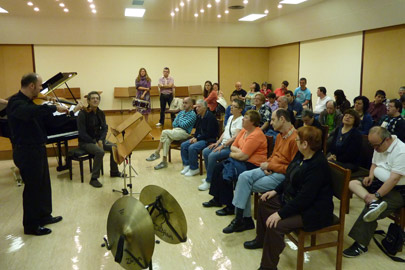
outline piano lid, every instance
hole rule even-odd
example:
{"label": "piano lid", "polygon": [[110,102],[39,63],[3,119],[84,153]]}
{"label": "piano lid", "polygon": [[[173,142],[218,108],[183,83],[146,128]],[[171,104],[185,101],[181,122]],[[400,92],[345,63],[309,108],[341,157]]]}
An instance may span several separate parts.
{"label": "piano lid", "polygon": [[61,85],[77,75],[77,72],[59,72],[54,76],[52,77],[42,84],[43,91],[42,89],[41,92],[43,95],[47,95],[57,88]]}

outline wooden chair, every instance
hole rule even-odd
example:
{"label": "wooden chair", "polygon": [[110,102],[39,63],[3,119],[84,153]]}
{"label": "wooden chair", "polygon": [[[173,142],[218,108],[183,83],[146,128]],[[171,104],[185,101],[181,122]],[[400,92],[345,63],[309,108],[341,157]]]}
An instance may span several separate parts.
{"label": "wooden chair", "polygon": [[[266,134],[267,144],[267,157],[268,159],[271,155],[274,149],[274,144],[273,140],[274,140],[273,136],[267,136]],[[254,219],[257,219],[257,215],[258,203],[259,197],[260,199],[259,193],[256,192],[252,195],[254,195],[254,206],[253,215]]]}
{"label": "wooden chair", "polygon": [[[67,156],[66,162],[68,166],[69,170],[70,181],[71,179],[72,181],[72,160],[77,161],[79,162],[80,170],[81,180],[82,184],[84,182],[83,167],[83,162],[87,160],[89,161],[89,164],[90,172],[92,172],[92,160],[94,157],[93,155],[89,154],[84,150],[80,148],[76,148],[68,151]],[[104,174],[103,169],[103,164],[101,168],[101,172],[102,176]]]}
{"label": "wooden chair", "polygon": [[[344,232],[345,218],[348,196],[348,187],[350,179],[350,169],[345,169],[333,163],[329,163],[331,171],[334,196],[340,200],[339,216],[334,215],[333,225],[311,232],[307,232],[301,229],[288,234],[286,234],[289,239],[296,244],[298,248],[297,261],[297,270],[302,270],[304,261],[304,252],[337,246],[336,263],[336,269],[339,270],[342,268],[342,260],[343,244]],[[320,244],[316,244],[316,236],[322,233],[336,232],[337,232],[337,237],[335,241]],[[311,236],[311,241],[310,246],[305,246],[305,240],[306,236]]]}

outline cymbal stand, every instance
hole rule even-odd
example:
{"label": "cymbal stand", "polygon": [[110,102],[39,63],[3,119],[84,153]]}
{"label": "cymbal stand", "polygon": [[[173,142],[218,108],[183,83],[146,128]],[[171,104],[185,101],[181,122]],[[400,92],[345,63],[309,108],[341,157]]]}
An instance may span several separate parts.
{"label": "cymbal stand", "polygon": [[149,204],[146,208],[151,216],[152,214],[155,210],[159,212],[158,216],[161,215],[163,215],[165,222],[171,230],[175,235],[180,242],[186,242],[187,238],[182,238],[172,225],[170,222],[169,218],[170,218],[168,214],[170,214],[168,210],[165,208],[164,207],[162,201],[161,202],[162,197],[160,194],[158,197],[157,195],[155,202],[151,204]]}
{"label": "cymbal stand", "polygon": [[[135,169],[132,165],[131,156],[132,158],[132,153],[125,158],[124,163],[124,167],[121,173],[123,176],[124,174],[124,188],[120,190],[113,189],[112,191],[115,192],[122,193],[125,197],[125,195],[140,194],[138,193],[133,193],[132,190],[133,185],[132,184],[132,178],[136,178],[134,177],[139,175],[138,174]],[[129,179],[129,183],[127,185],[127,178]],[[128,167],[128,174],[126,174],[127,169]],[[133,175],[132,176],[132,171],[135,174]],[[127,186],[129,188],[129,192],[127,188]]]}

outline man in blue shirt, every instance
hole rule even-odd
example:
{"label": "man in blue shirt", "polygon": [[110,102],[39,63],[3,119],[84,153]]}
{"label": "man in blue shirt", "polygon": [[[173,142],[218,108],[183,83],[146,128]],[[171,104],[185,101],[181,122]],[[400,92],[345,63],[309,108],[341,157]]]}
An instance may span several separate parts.
{"label": "man in blue shirt", "polygon": [[286,95],[285,95],[288,101],[288,110],[293,111],[294,115],[296,118],[300,118],[302,113],[303,107],[295,98],[294,100],[294,96],[292,92],[290,90],[286,92]]}
{"label": "man in blue shirt", "polygon": [[300,87],[296,88],[294,92],[294,94],[296,101],[300,103],[303,106],[308,105],[310,100],[311,100],[311,92],[306,86],[307,82],[306,78],[301,78],[300,81]]}

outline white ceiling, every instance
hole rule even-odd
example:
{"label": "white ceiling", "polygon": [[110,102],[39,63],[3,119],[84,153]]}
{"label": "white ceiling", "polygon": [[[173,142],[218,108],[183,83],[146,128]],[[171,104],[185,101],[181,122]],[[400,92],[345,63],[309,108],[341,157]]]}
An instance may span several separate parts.
{"label": "white ceiling", "polygon": [[[253,13],[263,14],[265,9],[269,10],[269,14],[256,22],[262,22],[286,15],[311,6],[328,0],[307,0],[306,2],[296,5],[289,5],[285,4],[280,10],[277,6],[281,0],[250,0],[247,4],[243,4],[243,0],[222,0],[218,3],[214,0],[144,0],[144,5],[132,5],[133,0],[92,0],[96,7],[97,13],[93,14],[90,9],[88,0],[30,0],[35,4],[32,7],[27,5],[28,0],[0,0],[0,6],[8,11],[10,14],[0,14],[0,16],[18,16],[44,18],[60,17],[63,18],[81,18],[88,19],[92,18],[109,19],[144,20],[166,21],[170,22],[174,21],[185,22],[238,23],[238,19],[246,15]],[[146,8],[144,18],[126,18],[124,15],[125,8]],[[228,7],[235,5],[239,5],[244,6],[244,9],[236,10],[229,9],[229,14],[224,14]],[[180,9],[172,19],[169,13],[177,7]],[[58,3],[64,3],[69,12],[65,13]],[[41,10],[37,13],[32,8],[37,7]],[[194,13],[199,13],[198,19],[194,17]],[[216,17],[219,13],[223,16],[219,19]],[[184,6],[180,7],[180,2],[184,2]],[[209,2],[213,7],[207,8]],[[204,13],[199,12],[203,7]]]}

